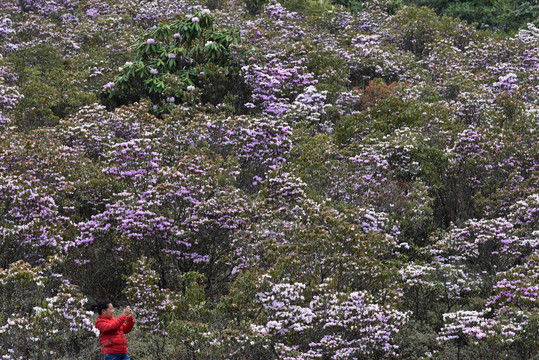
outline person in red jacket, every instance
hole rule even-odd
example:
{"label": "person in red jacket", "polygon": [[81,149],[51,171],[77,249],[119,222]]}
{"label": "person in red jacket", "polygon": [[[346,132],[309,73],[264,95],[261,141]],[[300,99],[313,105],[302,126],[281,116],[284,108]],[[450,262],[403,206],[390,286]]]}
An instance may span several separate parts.
{"label": "person in red jacket", "polygon": [[113,318],[114,310],[113,304],[109,301],[102,301],[93,307],[99,315],[94,326],[100,331],[100,344],[102,347],[101,354],[102,360],[130,360],[127,350],[127,340],[124,334],[130,333],[134,325],[134,320],[133,313],[129,306],[125,308],[122,314],[117,318]]}

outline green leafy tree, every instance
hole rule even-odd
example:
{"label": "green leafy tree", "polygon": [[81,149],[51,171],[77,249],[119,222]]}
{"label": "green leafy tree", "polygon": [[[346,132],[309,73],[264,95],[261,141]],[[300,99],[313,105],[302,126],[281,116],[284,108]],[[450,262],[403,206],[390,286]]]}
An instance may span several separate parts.
{"label": "green leafy tree", "polygon": [[240,43],[239,33],[232,29],[220,29],[215,26],[215,19],[208,9],[184,18],[179,18],[171,23],[163,23],[140,36],[134,44],[135,58],[122,67],[114,82],[108,83],[104,87],[109,96],[110,101],[109,105],[115,106],[135,102],[145,97],[150,98],[154,106],[154,112],[158,114],[169,111],[174,104],[203,101],[217,104],[226,96],[239,92],[237,88],[240,67],[239,56],[242,51],[234,46]]}

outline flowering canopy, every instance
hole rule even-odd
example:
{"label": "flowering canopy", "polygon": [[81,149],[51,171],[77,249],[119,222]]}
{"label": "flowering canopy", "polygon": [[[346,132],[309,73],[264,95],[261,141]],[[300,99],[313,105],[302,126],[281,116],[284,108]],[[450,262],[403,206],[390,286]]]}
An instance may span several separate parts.
{"label": "flowering canopy", "polygon": [[387,0],[363,2],[354,15],[346,8],[325,2],[210,0],[203,6],[190,0],[128,1],[0,0],[0,358],[92,358],[96,343],[88,302],[108,297],[117,307],[128,303],[135,309],[137,328],[128,336],[133,358],[239,358],[258,359],[533,358],[538,356],[538,198],[539,32],[533,23],[513,35],[495,34],[453,18],[437,16],[434,11]]}

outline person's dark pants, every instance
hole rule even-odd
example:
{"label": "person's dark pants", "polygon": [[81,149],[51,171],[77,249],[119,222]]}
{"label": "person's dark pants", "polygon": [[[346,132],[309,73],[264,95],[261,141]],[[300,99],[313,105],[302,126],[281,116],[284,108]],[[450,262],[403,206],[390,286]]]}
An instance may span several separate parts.
{"label": "person's dark pants", "polygon": [[130,360],[130,358],[128,354],[108,354],[104,355],[101,355],[102,360]]}

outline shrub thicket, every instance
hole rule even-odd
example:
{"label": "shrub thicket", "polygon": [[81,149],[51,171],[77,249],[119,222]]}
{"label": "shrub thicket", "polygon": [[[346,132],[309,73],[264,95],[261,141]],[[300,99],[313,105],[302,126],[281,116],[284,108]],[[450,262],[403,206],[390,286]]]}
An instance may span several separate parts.
{"label": "shrub thicket", "polygon": [[[107,297],[118,308],[127,303],[135,310],[136,327],[128,337],[131,358],[240,359],[295,359],[335,358],[537,359],[539,215],[538,178],[539,139],[537,135],[539,30],[532,25],[512,37],[484,30],[436,12],[466,3],[435,2],[436,10],[399,1],[346,2],[353,10],[324,1],[294,0],[275,2],[206,0],[213,13],[188,0],[0,1],[0,358],[93,359],[100,351],[88,304]],[[521,3],[501,1],[496,10]]]}

